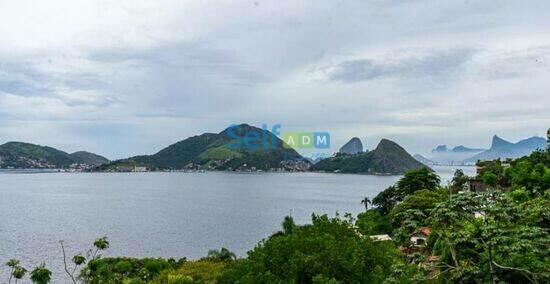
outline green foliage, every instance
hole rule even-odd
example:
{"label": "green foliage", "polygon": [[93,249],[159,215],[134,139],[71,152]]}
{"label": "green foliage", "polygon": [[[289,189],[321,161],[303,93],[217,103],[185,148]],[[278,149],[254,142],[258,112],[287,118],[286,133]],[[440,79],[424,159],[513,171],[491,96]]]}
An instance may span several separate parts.
{"label": "green foliage", "polygon": [[370,235],[385,234],[390,234],[392,230],[390,219],[387,215],[381,215],[380,210],[372,209],[368,210],[368,211],[358,214],[357,219],[355,223],[360,233],[366,236]]}
{"label": "green foliage", "polygon": [[[432,209],[439,203],[447,199],[448,195],[443,191],[420,190],[408,196],[400,203],[395,206],[389,214],[393,227],[398,228],[402,225],[405,220],[412,220],[413,216],[407,216],[414,212],[420,219],[415,220],[420,224],[415,228],[417,229],[428,225],[426,221],[425,217],[430,215]],[[417,210],[419,212],[411,211],[413,210]]]}
{"label": "green foliage", "polygon": [[410,195],[416,191],[425,189],[426,190],[434,190],[438,189],[440,184],[440,180],[439,176],[429,169],[424,167],[424,168],[409,170],[397,183],[397,187],[402,196]]}
{"label": "green foliage", "polygon": [[538,163],[533,165],[529,160],[523,160],[516,163],[505,171],[505,175],[511,182],[515,187],[522,187],[526,189],[531,195],[540,194],[550,188],[550,168],[546,166],[542,163]]}
{"label": "green foliage", "polygon": [[204,160],[208,161],[213,160],[223,160],[235,158],[239,158],[243,156],[244,155],[240,153],[232,150],[228,147],[225,145],[209,148],[197,156],[199,160]]}
{"label": "green foliage", "polygon": [[484,183],[490,186],[494,189],[495,189],[498,184],[498,179],[497,175],[491,172],[485,172],[482,177],[483,183]]}
{"label": "green foliage", "polygon": [[32,168],[37,167],[31,160],[55,166],[60,168],[65,167],[75,162],[73,158],[68,153],[49,147],[19,142],[8,142],[0,146],[0,154],[3,158],[2,167],[12,166],[18,168]]}
{"label": "green foliage", "polygon": [[451,190],[455,193],[465,190],[469,177],[466,175],[464,173],[461,169],[457,169],[454,174],[451,183]]}
{"label": "green foliage", "polygon": [[222,247],[220,250],[210,250],[207,255],[207,258],[214,260],[223,261],[231,261],[236,259],[236,255],[232,252],[227,249]]}
{"label": "green foliage", "polygon": [[27,269],[24,269],[26,268],[20,266],[16,266],[13,270],[11,275],[16,279],[19,280],[23,278],[26,274],[27,273]]}
{"label": "green foliage", "polygon": [[371,202],[370,198],[366,197],[361,200],[361,205],[362,203],[365,207],[365,211],[368,211],[369,210],[368,206],[372,204],[372,200]]}
{"label": "green foliage", "polygon": [[24,277],[28,270],[21,266],[20,265],[20,261],[16,259],[10,259],[6,264],[10,269],[10,271],[8,283],[11,283],[12,278],[16,278],[16,282]]}
{"label": "green foliage", "polygon": [[98,250],[104,250],[108,248],[110,244],[106,236],[95,240],[93,244]]}
{"label": "green foliage", "polygon": [[285,216],[285,217],[282,223],[283,231],[284,234],[291,234],[296,226],[292,217],[290,216]]}
{"label": "green foliage", "polygon": [[374,243],[368,238],[361,237],[355,230],[349,221],[313,215],[311,225],[296,226],[290,234],[276,234],[266,240],[259,243],[256,248],[248,253],[248,258],[232,263],[220,278],[220,282],[225,283],[293,283],[311,283],[315,280],[348,283],[356,283],[377,282],[381,277],[390,272],[390,267],[396,260],[398,253],[391,245],[384,242]]}
{"label": "green foliage", "polygon": [[[550,239],[547,228],[542,227],[531,219],[533,215],[542,215],[541,208],[537,206],[529,208],[513,200],[503,193],[495,192],[493,193],[465,193],[455,196],[448,201],[440,204],[433,210],[430,219],[434,234],[439,239],[434,242],[434,248],[437,252],[446,257],[445,262],[450,268],[446,273],[446,277],[460,281],[468,282],[480,279],[487,281],[503,280],[507,282],[521,283],[526,282],[545,282],[550,280],[548,268]],[[445,255],[443,251],[450,252]]]}
{"label": "green foliage", "polygon": [[86,262],[86,258],[84,256],[80,255],[75,255],[72,260],[74,264],[78,266],[84,264]]}
{"label": "green foliage", "polygon": [[166,260],[161,258],[145,258],[141,259],[121,257],[116,257],[114,258],[102,258],[91,260],[81,272],[81,278],[86,280],[86,283],[121,283],[126,280],[139,281],[152,281],[164,271],[176,268],[185,263],[186,259],[181,259],[178,261],[171,259]]}
{"label": "green foliage", "polygon": [[201,283],[217,283],[217,280],[221,275],[227,265],[227,262],[209,259],[202,259],[197,261],[189,261],[184,263],[176,269],[169,269],[164,271],[158,278],[153,281],[154,283],[171,284]]}
{"label": "green foliage", "polygon": [[384,215],[388,214],[393,208],[396,204],[402,200],[403,196],[399,192],[396,186],[390,186],[378,194],[373,200],[372,204],[376,206],[379,211]]}
{"label": "green foliage", "polygon": [[32,282],[32,283],[39,284],[45,284],[50,283],[52,274],[51,271],[46,268],[45,263],[42,263],[41,265],[33,269],[30,274],[30,278]]}
{"label": "green foliage", "polygon": [[20,262],[19,260],[15,259],[10,259],[7,263],[6,261],[6,266],[7,266],[13,269],[14,268],[18,266],[19,266]]}
{"label": "green foliage", "polygon": [[409,171],[399,180],[395,186],[391,186],[381,192],[373,199],[373,203],[382,214],[388,214],[396,204],[402,201],[408,195],[420,190],[428,190],[433,191],[439,189],[440,177],[427,168],[422,168],[420,169],[414,169]]}

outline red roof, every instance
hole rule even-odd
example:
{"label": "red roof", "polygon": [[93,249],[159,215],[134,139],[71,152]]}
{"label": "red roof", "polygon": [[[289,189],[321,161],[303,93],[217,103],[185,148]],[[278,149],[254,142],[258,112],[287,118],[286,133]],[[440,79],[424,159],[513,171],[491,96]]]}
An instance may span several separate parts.
{"label": "red roof", "polygon": [[413,232],[413,234],[422,233],[427,236],[429,236],[431,232],[431,228],[427,227],[424,227],[422,228],[418,230],[418,229]]}

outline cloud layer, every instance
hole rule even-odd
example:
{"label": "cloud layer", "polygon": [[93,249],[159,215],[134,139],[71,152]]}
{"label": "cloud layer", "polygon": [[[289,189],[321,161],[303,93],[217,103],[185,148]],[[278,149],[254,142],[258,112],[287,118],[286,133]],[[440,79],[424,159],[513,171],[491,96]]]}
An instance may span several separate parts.
{"label": "cloud layer", "polygon": [[353,136],[359,136],[370,149],[383,137],[394,139],[412,152],[426,152],[436,144],[465,145],[475,147],[487,146],[494,132],[514,141],[531,135],[543,135],[550,122],[549,76],[550,72],[550,5],[545,1],[505,1],[499,4],[458,1],[433,2],[429,1],[174,1],[8,1],[0,2],[0,142],[19,140],[49,145],[72,151],[84,149],[117,158],[144,153],[152,153],[169,144],[195,134],[219,131],[232,123],[281,124],[286,130],[331,131],[334,150]]}

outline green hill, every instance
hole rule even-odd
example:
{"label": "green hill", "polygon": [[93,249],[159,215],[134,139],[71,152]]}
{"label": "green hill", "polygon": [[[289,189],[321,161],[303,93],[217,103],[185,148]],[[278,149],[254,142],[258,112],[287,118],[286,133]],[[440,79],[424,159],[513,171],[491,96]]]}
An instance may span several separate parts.
{"label": "green hill", "polygon": [[354,173],[385,174],[402,174],[411,169],[421,168],[426,166],[415,159],[400,146],[394,142],[386,139],[382,139],[374,151],[360,153],[352,155],[340,153],[333,157],[322,160],[313,166],[312,170],[316,171]]}
{"label": "green hill", "polygon": [[122,166],[143,166],[153,169],[177,169],[194,168],[224,170],[247,169],[255,168],[265,170],[281,167],[281,161],[293,161],[307,163],[304,158],[293,149],[284,147],[283,141],[269,131],[245,124],[241,124],[226,129],[219,133],[207,133],[185,139],[169,146],[152,155],[137,156],[113,162],[97,169],[102,170],[112,170]]}
{"label": "green hill", "polygon": [[68,167],[72,164],[77,164],[98,165],[109,162],[106,158],[92,153],[82,151],[70,154],[51,147],[21,142],[9,142],[4,144],[0,145],[0,168],[64,168]]}
{"label": "green hill", "polygon": [[102,156],[92,153],[84,151],[80,151],[70,154],[70,155],[75,162],[80,164],[84,164],[96,166],[109,163],[110,161],[106,158]]}

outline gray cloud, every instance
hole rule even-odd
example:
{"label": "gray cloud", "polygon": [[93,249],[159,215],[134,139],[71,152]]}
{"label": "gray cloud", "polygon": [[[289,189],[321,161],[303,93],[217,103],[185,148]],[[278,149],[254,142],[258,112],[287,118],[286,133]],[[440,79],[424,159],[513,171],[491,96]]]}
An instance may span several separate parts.
{"label": "gray cloud", "polygon": [[403,57],[398,54],[406,51],[397,51],[392,54],[380,59],[365,59],[347,60],[330,67],[324,68],[327,70],[329,79],[335,81],[347,82],[348,83],[353,82],[366,81],[385,77],[420,78],[428,76],[437,77],[446,77],[455,72],[477,52],[472,49],[460,49],[443,51],[435,50],[427,50],[420,53]]}

